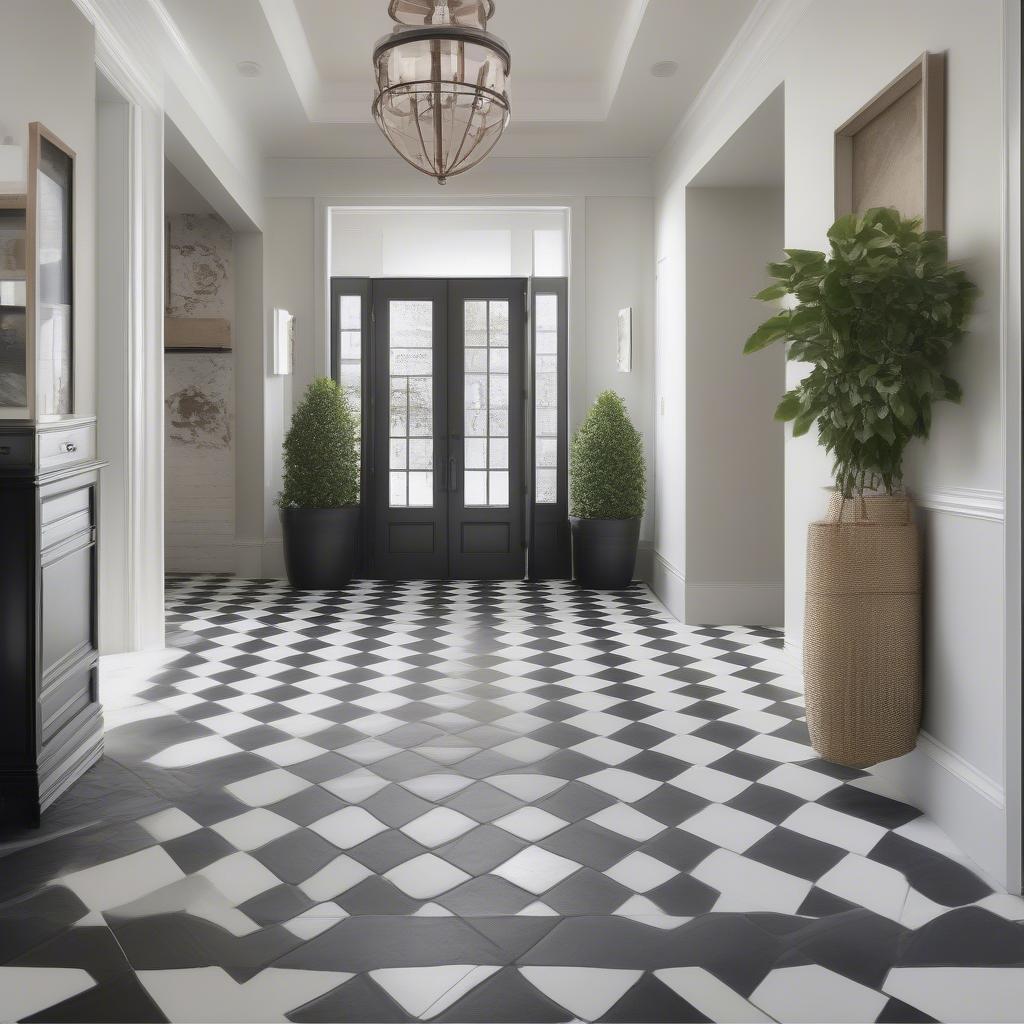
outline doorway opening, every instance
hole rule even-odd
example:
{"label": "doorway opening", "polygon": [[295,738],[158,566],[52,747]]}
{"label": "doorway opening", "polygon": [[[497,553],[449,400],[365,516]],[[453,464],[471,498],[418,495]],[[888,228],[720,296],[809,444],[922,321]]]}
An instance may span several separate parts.
{"label": "doorway opening", "polygon": [[567,517],[567,281],[563,278],[335,278],[331,279],[331,370],[362,417],[363,568],[368,576],[390,579],[506,579],[566,577],[570,563]]}

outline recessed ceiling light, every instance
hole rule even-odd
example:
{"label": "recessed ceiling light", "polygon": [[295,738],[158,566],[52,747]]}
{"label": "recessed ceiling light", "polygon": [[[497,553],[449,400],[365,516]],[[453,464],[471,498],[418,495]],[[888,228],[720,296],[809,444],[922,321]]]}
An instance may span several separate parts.
{"label": "recessed ceiling light", "polygon": [[262,72],[262,66],[257,61],[251,60],[242,60],[237,63],[236,67],[237,71],[242,77],[253,78],[260,76]]}
{"label": "recessed ceiling light", "polygon": [[679,67],[678,61],[666,60],[657,62],[651,66],[650,71],[651,75],[657,78],[667,78],[671,77],[678,71]]}

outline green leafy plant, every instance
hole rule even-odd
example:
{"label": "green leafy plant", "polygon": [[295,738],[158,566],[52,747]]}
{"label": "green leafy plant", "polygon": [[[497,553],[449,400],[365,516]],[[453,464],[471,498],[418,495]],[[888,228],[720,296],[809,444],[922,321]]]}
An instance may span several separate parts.
{"label": "green leafy plant", "polygon": [[622,398],[613,391],[607,390],[599,395],[572,441],[570,501],[571,514],[580,518],[595,519],[628,519],[643,516],[645,504],[645,468],[642,437],[632,424]]}
{"label": "green leafy plant", "polygon": [[359,423],[344,392],[334,380],[322,377],[311,383],[293,415],[291,426],[284,442],[284,481],[278,504],[283,508],[333,508],[355,505],[359,500]]}
{"label": "green leafy plant", "polygon": [[769,273],[777,281],[756,296],[768,302],[792,295],[796,303],[769,318],[747,340],[744,352],[755,352],[778,340],[788,343],[787,359],[813,364],[810,373],[782,399],[774,416],[794,423],[793,436],[805,434],[816,422],[819,442],[833,457],[835,486],[846,496],[883,487],[890,494],[901,485],[904,450],[911,439],[928,437],[935,400],[961,401],[960,384],[944,373],[952,347],[962,339],[976,290],[961,269],[947,262],[946,240],[940,232],[921,232],[919,220],[902,218],[896,209],[874,208],[859,216],[843,216],[829,229],[830,253],[787,248],[785,261],[767,264]]}

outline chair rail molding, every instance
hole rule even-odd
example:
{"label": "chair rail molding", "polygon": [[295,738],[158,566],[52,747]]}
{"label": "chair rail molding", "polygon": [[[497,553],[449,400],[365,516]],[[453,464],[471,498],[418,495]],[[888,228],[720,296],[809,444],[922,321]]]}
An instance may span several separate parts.
{"label": "chair rail molding", "polygon": [[930,511],[970,518],[986,520],[1000,523],[1004,521],[1005,513],[1005,498],[1001,491],[970,488],[952,487],[913,493],[914,501],[922,508]]}

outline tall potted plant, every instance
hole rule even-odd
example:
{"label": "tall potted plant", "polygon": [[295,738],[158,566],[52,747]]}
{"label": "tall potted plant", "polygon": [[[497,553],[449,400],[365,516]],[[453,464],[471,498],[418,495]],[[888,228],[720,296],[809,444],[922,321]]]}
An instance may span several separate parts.
{"label": "tall potted plant", "polygon": [[895,209],[879,208],[838,219],[829,231],[830,252],[787,249],[785,261],[767,265],[776,282],[757,296],[770,302],[790,295],[795,302],[763,323],[746,342],[745,352],[755,352],[778,340],[786,343],[789,360],[810,364],[810,372],[780,401],[775,418],[793,422],[794,437],[817,427],[818,442],[833,456],[834,487],[826,520],[809,525],[804,653],[807,718],[813,746],[825,759],[860,768],[909,752],[916,743],[921,707],[920,541],[909,498],[903,489],[903,457],[909,442],[929,435],[934,401],[961,401],[961,388],[945,371],[952,348],[962,339],[975,291],[963,271],[947,262],[945,238],[939,232],[921,232],[919,220],[902,218]]}
{"label": "tall potted plant", "polygon": [[595,589],[622,589],[631,583],[635,566],[641,520],[645,505],[645,471],[642,437],[632,424],[622,398],[609,389],[599,395],[572,441],[571,450],[570,511],[576,579],[583,587]]}
{"label": "tall potted plant", "polygon": [[359,423],[343,390],[330,378],[318,378],[312,382],[294,413],[284,444],[284,481],[278,502],[283,531],[286,570],[290,584],[297,589],[339,589],[350,581],[358,565],[359,542]]}

